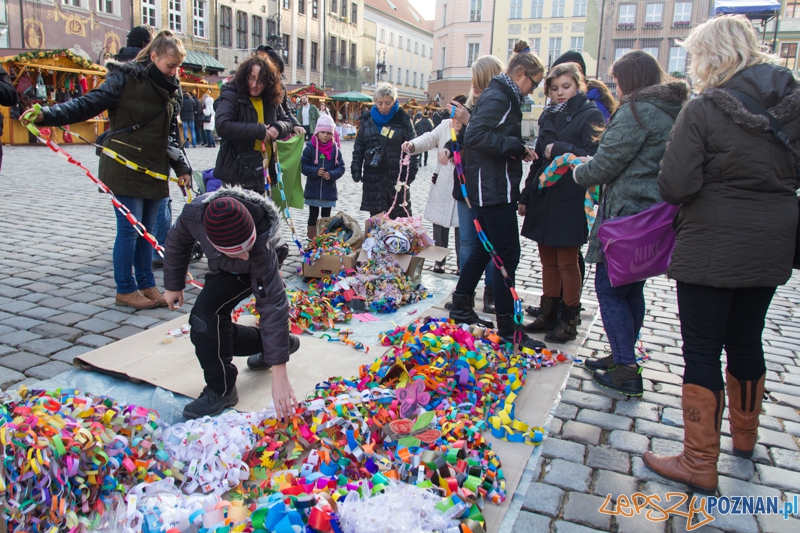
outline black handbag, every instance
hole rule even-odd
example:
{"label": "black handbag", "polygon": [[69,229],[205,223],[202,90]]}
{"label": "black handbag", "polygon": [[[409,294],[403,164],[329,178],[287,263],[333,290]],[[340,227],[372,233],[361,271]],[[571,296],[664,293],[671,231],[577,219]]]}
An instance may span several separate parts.
{"label": "black handbag", "polygon": [[[775,117],[770,113],[757,101],[742,92],[729,89],[725,89],[731,94],[740,100],[751,112],[765,117],[769,122],[770,128],[776,140],[785,146],[791,153],[795,161],[796,177],[800,182],[800,154],[792,147],[788,137],[781,128],[779,123]],[[793,269],[800,269],[800,218],[798,218],[798,225],[796,235],[796,239],[793,264]],[[800,213],[800,197],[798,197],[798,213]]]}
{"label": "black handbag", "polygon": [[95,144],[102,146],[100,147],[96,147],[95,151],[97,156],[101,156],[103,152],[102,147],[105,139],[120,134],[138,130],[142,127],[151,122],[167,109],[169,102],[152,116],[140,123],[116,130],[107,130],[96,136]]}
{"label": "black handbag", "polygon": [[237,173],[240,181],[245,183],[257,180],[264,180],[264,156],[260,151],[254,150],[249,151],[236,155],[237,167]]}

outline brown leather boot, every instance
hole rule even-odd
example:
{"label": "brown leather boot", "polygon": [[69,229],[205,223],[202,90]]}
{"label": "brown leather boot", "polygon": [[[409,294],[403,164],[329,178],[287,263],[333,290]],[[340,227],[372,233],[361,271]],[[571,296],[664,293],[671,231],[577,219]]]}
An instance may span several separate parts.
{"label": "brown leather boot", "polygon": [[317,229],[316,225],[310,225],[308,226],[307,227],[307,236],[309,240],[310,240],[314,239],[317,235]]}
{"label": "brown leather boot", "polygon": [[116,295],[115,304],[123,306],[128,306],[140,310],[158,307],[158,302],[147,297],[139,290],[127,294],[117,293]]}
{"label": "brown leather boot", "polygon": [[757,433],[759,425],[759,416],[761,411],[764,392],[765,374],[757,381],[739,380],[730,374],[726,367],[726,383],[728,399],[729,419],[733,444],[733,454],[740,457],[748,458],[752,456],[757,439]]}
{"label": "brown leather boot", "polygon": [[649,468],[663,477],[689,485],[693,490],[705,494],[714,494],[718,485],[717,462],[720,451],[720,438],[722,415],[725,403],[723,391],[714,391],[692,384],[684,384],[683,389],[684,451],[676,456],[660,456],[648,451],[641,458]]}
{"label": "brown leather boot", "polygon": [[157,287],[154,286],[141,291],[144,296],[148,298],[157,302],[160,307],[168,307],[168,303],[166,301],[164,297],[160,292]]}

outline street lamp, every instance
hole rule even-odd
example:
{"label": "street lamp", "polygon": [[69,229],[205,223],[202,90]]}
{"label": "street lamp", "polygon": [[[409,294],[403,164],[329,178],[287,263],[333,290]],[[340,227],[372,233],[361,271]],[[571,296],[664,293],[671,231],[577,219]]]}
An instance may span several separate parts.
{"label": "street lamp", "polygon": [[281,24],[281,16],[279,12],[273,15],[268,17],[267,16],[268,28],[269,29],[272,22],[275,28],[275,33],[269,33],[267,37],[267,41],[274,49],[279,51],[283,49],[283,45],[282,40],[280,35],[281,33],[280,22]]}
{"label": "street lamp", "polygon": [[385,47],[377,51],[378,61],[376,65],[376,84],[381,81],[380,76],[387,74],[386,67],[386,63],[385,59],[387,51]]}

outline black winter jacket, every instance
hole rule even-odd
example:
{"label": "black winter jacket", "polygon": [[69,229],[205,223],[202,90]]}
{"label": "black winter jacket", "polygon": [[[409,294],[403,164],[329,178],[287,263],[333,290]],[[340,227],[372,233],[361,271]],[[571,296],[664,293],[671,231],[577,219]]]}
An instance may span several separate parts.
{"label": "black winter jacket", "polygon": [[[17,104],[18,100],[18,94],[11,83],[8,75],[4,68],[0,65],[0,105],[7,106],[13,106]],[[3,132],[3,116],[0,114],[0,136]]]}
{"label": "black winter jacket", "polygon": [[464,146],[470,152],[464,167],[469,198],[473,206],[490,206],[504,204],[517,204],[520,196],[519,186],[522,179],[522,164],[526,151],[521,138],[521,124],[522,114],[519,100],[513,90],[496,76],[491,81],[476,103],[464,135]]}
{"label": "black winter jacket", "polygon": [[[371,212],[383,212],[390,208],[395,197],[397,181],[402,154],[401,146],[405,142],[415,138],[415,132],[409,116],[403,109],[399,109],[385,127],[390,132],[386,136],[382,135],[369,112],[362,115],[358,132],[355,142],[351,167],[351,174],[355,182],[363,181],[361,210]],[[403,187],[403,195],[408,198],[398,198],[390,217],[406,216],[405,211],[401,204],[405,201],[409,213],[411,213],[411,203],[409,191]],[[406,172],[400,178],[410,185],[414,181],[418,168],[418,156],[412,156]],[[370,167],[370,160],[365,154],[370,148],[376,148],[382,155],[380,165],[376,168]]]}
{"label": "black winter jacket", "polygon": [[[543,113],[539,120],[539,135],[534,149],[539,157],[531,167],[519,203],[525,205],[527,209],[521,233],[525,237],[544,245],[557,248],[584,245],[588,236],[588,229],[584,209],[585,188],[575,183],[570,169],[552,186],[539,189],[539,177],[547,166],[558,156],[568,153],[578,156],[594,155],[597,151],[599,132],[604,126],[603,116],[593,102],[589,101],[582,92],[568,100],[566,112],[554,114]],[[550,159],[544,156],[545,148],[552,143]]]}
{"label": "black winter jacket", "polygon": [[[166,290],[179,291],[184,290],[187,271],[195,242],[199,242],[208,261],[209,275],[224,272],[249,275],[256,302],[256,309],[260,316],[260,330],[263,347],[264,361],[271,365],[285,364],[289,359],[288,303],[279,269],[278,258],[272,244],[280,230],[280,220],[278,211],[272,201],[259,194],[237,188],[224,188],[201,196],[191,203],[186,205],[166,238],[164,261],[164,286]],[[205,211],[210,201],[223,196],[231,196],[241,202],[249,211],[255,224],[257,236],[255,244],[247,260],[235,259],[222,254],[209,243],[203,222]],[[192,315],[215,317],[216,309],[200,309],[196,304]]]}
{"label": "black winter jacket", "polygon": [[180,112],[180,117],[182,122],[191,122],[195,121],[196,108],[195,107],[195,102],[189,93],[184,93],[181,105]]}
{"label": "black winter jacket", "polygon": [[415,126],[415,131],[417,136],[421,136],[425,133],[432,131],[435,127],[431,119],[427,117],[422,117],[416,121]]}
{"label": "black winter jacket", "polygon": [[[265,139],[268,126],[273,126],[279,131],[279,139],[292,133],[292,125],[280,104],[264,103],[264,123],[259,123],[256,110],[246,93],[239,93],[235,83],[230,83],[224,86],[219,97],[215,102],[215,128],[221,140],[214,173],[215,177],[228,184],[239,185],[250,190],[264,190],[264,179],[246,181],[238,176],[237,155],[254,151],[255,141]],[[270,175],[275,176],[274,157],[270,163]]]}
{"label": "black winter jacket", "polygon": [[[104,83],[82,96],[54,106],[42,108],[43,125],[63,125],[86,121],[108,110],[111,131],[120,130],[143,122],[165,108],[157,117],[137,130],[106,137],[103,145],[111,148],[129,160],[155,172],[168,174],[171,166],[178,176],[191,172],[191,167],[180,149],[177,119],[180,106],[181,93],[180,89],[171,94],[154,82],[149,69],[157,68],[151,63],[109,61],[105,64],[108,70]],[[162,199],[169,195],[168,183],[127,167],[105,155],[100,158],[98,176],[115,194],[147,199]]]}
{"label": "black winter jacket", "polygon": [[[317,161],[317,149],[310,141],[307,142],[301,158],[302,172],[307,178],[304,193],[304,199],[330,200],[334,201],[338,199],[338,195],[336,181],[345,173],[345,167],[342,155],[341,149],[335,149],[336,161],[329,160],[321,155]],[[320,168],[324,168],[330,174],[330,179],[326,180],[319,176],[318,172]]]}

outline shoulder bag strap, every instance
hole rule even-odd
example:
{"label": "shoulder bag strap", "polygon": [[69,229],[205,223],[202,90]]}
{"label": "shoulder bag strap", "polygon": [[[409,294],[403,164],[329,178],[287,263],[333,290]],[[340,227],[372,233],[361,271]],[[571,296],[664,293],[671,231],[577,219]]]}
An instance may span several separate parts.
{"label": "shoulder bag strap", "polygon": [[770,113],[761,104],[751,97],[742,92],[730,89],[724,89],[742,102],[751,112],[764,117],[769,121],[770,128],[776,140],[785,146],[792,154],[797,164],[800,164],[800,154],[791,145],[789,138],[781,128],[777,119]]}
{"label": "shoulder bag strap", "polygon": [[109,131],[106,135],[106,137],[110,137],[118,134],[125,133],[131,131],[137,131],[142,127],[156,119],[161,114],[167,109],[169,103],[168,101],[165,105],[154,114],[145,120],[137,124],[132,125],[118,130],[113,131]]}

